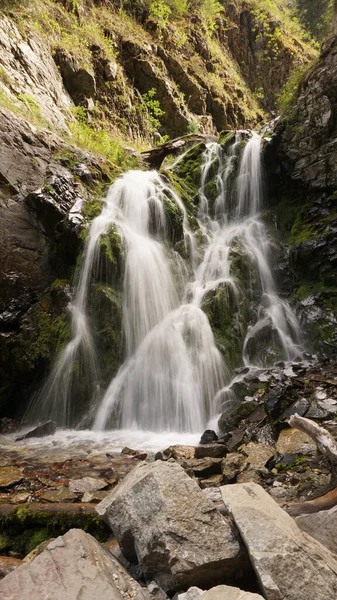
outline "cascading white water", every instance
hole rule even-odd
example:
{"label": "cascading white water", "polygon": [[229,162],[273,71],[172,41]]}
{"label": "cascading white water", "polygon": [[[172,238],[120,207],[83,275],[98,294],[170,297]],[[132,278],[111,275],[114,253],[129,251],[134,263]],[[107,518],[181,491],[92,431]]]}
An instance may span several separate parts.
{"label": "cascading white water", "polygon": [[[189,226],[189,220],[182,201],[156,172],[131,171],[116,181],[108,193],[101,215],[94,220],[90,228],[76,295],[72,307],[73,338],[61,354],[47,383],[34,404],[36,413],[54,418],[63,424],[68,423],[74,392],[73,380],[80,360],[88,374],[94,414],[94,429],[101,430],[110,427],[158,431],[201,431],[218,411],[221,399],[221,391],[229,380],[229,374],[223,358],[215,343],[211,327],[202,306],[210,293],[222,288],[239,305],[244,295],[254,298],[258,307],[242,335],[242,359],[245,364],[263,362],[264,357],[251,351],[252,342],[267,328],[286,358],[291,359],[300,353],[298,323],[288,304],[278,296],[270,264],[271,245],[265,227],[259,215],[263,205],[263,182],[260,158],[260,137],[253,133],[245,146],[240,160],[241,147],[248,132],[237,132],[225,155],[221,146],[213,143],[207,145],[202,162],[199,195],[198,224],[205,241],[202,258],[198,258],[196,238]],[[100,240],[112,227],[116,228],[123,241],[125,257],[123,291],[123,326],[126,350],[124,362],[100,400],[98,390],[100,381],[99,354],[95,348],[88,308],[88,297],[91,279],[100,251]],[[185,249],[190,259],[190,269],[185,269],[183,260],[169,245],[166,202],[172,203],[181,216]],[[247,259],[253,276],[243,284],[232,270],[233,247],[238,248]],[[208,197],[207,186],[210,177],[214,178],[216,194],[211,203]]]}

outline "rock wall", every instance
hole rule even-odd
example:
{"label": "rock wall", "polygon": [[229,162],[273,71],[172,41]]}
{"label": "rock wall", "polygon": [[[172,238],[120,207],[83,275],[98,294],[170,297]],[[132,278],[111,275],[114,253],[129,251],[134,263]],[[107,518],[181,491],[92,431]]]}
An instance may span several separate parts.
{"label": "rock wall", "polygon": [[313,350],[335,355],[335,344],[337,340],[337,284],[336,275],[337,253],[337,161],[336,130],[337,104],[336,100],[337,78],[337,39],[334,37],[327,41],[318,60],[303,77],[287,112],[276,125],[274,135],[266,147],[265,156],[274,207],[281,236],[289,246],[288,266],[284,265],[283,283],[292,291],[297,302],[303,325]]}
{"label": "rock wall", "polygon": [[51,132],[39,130],[17,118],[12,114],[0,109],[0,156],[1,164],[0,187],[0,229],[1,233],[0,306],[0,410],[1,414],[13,413],[28,401],[33,386],[39,384],[46,368],[58,347],[69,336],[69,325],[65,310],[71,296],[71,289],[68,282],[72,277],[82,242],[79,235],[84,223],[82,208],[89,195],[88,181],[91,182],[90,197],[93,193],[93,184],[104,177],[100,164],[89,154],[67,145]]}

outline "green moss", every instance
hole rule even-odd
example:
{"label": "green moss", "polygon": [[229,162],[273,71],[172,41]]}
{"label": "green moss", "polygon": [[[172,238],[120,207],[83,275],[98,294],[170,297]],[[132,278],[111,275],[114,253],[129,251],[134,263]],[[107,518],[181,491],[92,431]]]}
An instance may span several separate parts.
{"label": "green moss", "polygon": [[182,241],[184,236],[183,227],[183,223],[184,217],[182,212],[176,202],[170,197],[166,196],[164,199],[164,203],[165,213],[167,221],[169,232],[168,230],[170,240],[174,244],[177,242]]}
{"label": "green moss", "polygon": [[236,415],[241,419],[247,418],[250,415],[256,410],[257,406],[255,403],[251,402],[247,402],[240,405],[236,411]]}
{"label": "green moss", "polygon": [[58,354],[70,339],[71,335],[69,318],[65,313],[55,318],[48,312],[41,308],[37,320],[37,336],[34,342],[30,345],[29,354],[27,357],[28,364],[30,368],[34,368],[41,359],[51,359]]}
{"label": "green moss", "polygon": [[37,505],[36,509],[29,509],[25,507],[20,507],[10,512],[9,514],[0,516],[0,552],[7,554],[11,551],[17,552],[22,556],[26,555],[43,541],[62,535],[72,528],[79,528],[89,533],[101,542],[106,541],[111,532],[107,525],[104,524],[96,513],[86,512],[79,512],[74,514],[64,511],[53,512],[41,510]]}

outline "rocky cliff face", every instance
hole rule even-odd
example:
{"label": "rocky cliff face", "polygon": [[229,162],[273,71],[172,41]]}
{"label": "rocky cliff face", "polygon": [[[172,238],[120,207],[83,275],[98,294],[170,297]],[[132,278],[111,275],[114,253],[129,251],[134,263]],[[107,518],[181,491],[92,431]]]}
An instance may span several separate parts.
{"label": "rocky cliff face", "polygon": [[336,302],[337,296],[336,264],[337,260],[337,165],[336,126],[337,106],[336,99],[337,77],[337,40],[334,36],[324,45],[319,59],[302,80],[287,114],[277,123],[274,136],[266,151],[266,157],[275,206],[281,231],[290,246],[289,258],[292,276],[288,283],[293,292],[302,315],[303,325],[309,336],[313,349],[329,354],[334,353],[337,336]]}

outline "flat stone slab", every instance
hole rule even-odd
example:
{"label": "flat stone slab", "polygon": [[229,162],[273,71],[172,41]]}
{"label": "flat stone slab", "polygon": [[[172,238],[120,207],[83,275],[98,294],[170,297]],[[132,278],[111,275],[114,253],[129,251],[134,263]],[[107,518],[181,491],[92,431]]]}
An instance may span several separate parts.
{"label": "flat stone slab", "polygon": [[151,600],[149,593],[144,589],[132,578],[115,558],[90,535],[81,530],[73,529],[50,543],[44,551],[31,562],[21,565],[3,579],[0,583],[0,600],[76,600],[135,600]]}
{"label": "flat stone slab", "polygon": [[6,466],[4,467],[0,467],[0,489],[9,488],[22,481],[23,475],[21,469],[17,467],[11,466]]}
{"label": "flat stone slab", "polygon": [[147,580],[154,580],[167,592],[172,592],[198,585],[206,588],[214,582],[218,583],[223,582],[245,563],[246,557],[242,550],[231,524],[226,522],[198,486],[177,463],[157,461],[149,464],[141,463],[96,507],[97,512],[109,523],[119,543],[123,553],[130,562],[137,560]]}
{"label": "flat stone slab", "polygon": [[109,486],[106,481],[98,478],[89,477],[85,477],[80,479],[74,480],[69,481],[69,490],[74,493],[78,493],[93,492],[104,489]]}
{"label": "flat stone slab", "polygon": [[281,509],[266,491],[260,486],[254,483],[246,483],[223,486],[221,491],[224,504],[239,530],[257,576],[264,596],[268,600],[334,600],[337,596],[337,563],[333,554],[318,542],[306,534],[301,532],[297,524],[286,512]]}

